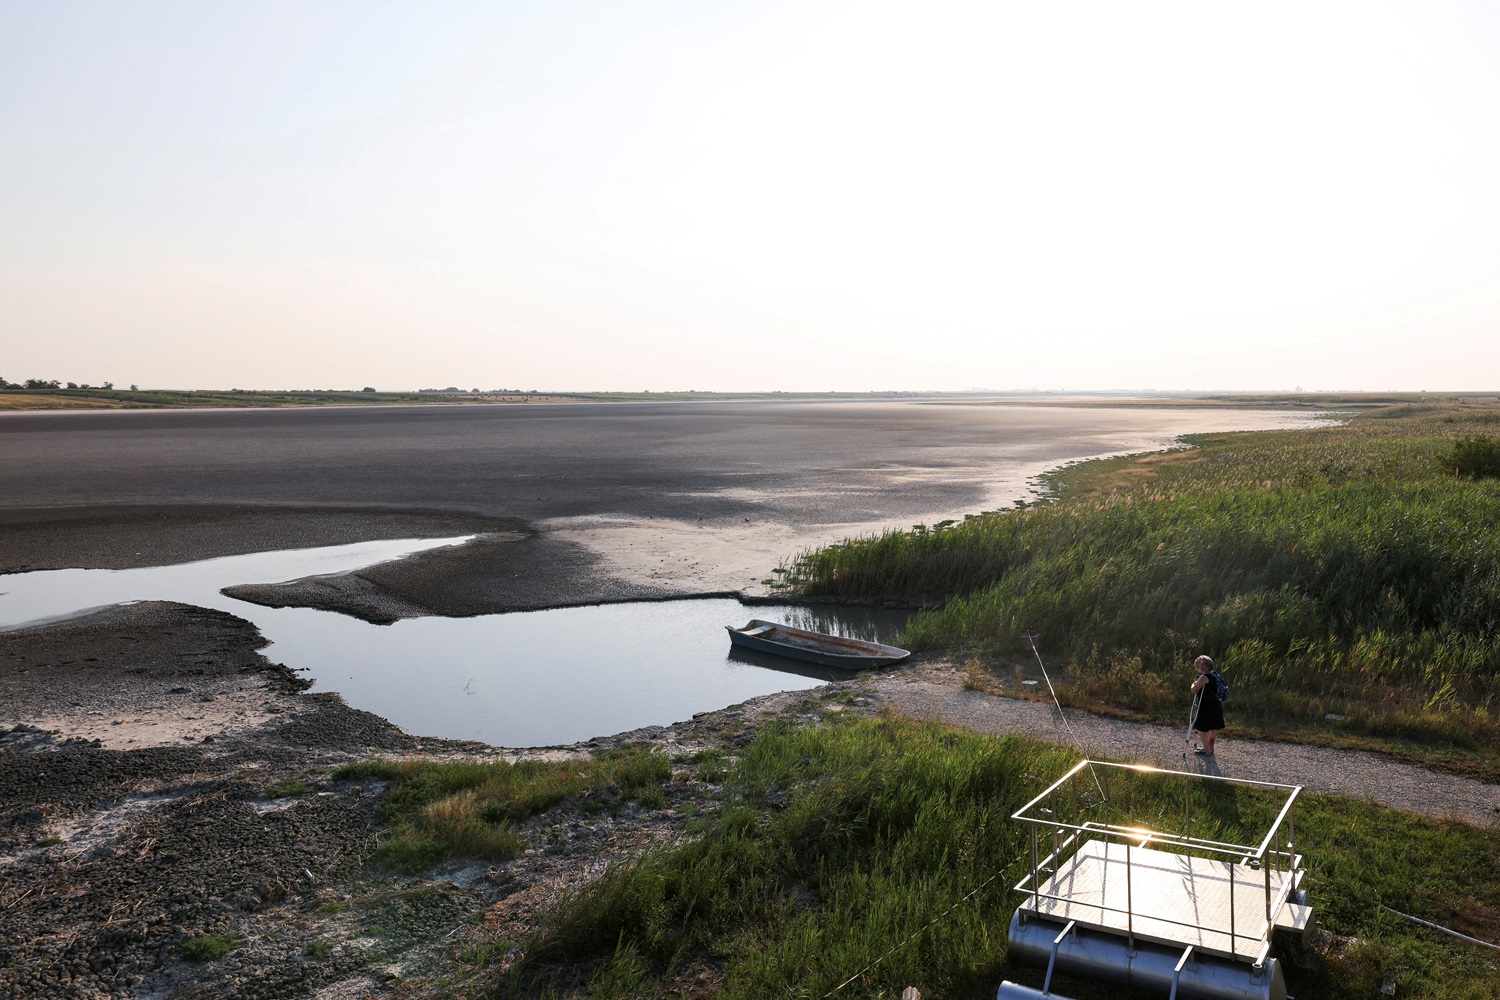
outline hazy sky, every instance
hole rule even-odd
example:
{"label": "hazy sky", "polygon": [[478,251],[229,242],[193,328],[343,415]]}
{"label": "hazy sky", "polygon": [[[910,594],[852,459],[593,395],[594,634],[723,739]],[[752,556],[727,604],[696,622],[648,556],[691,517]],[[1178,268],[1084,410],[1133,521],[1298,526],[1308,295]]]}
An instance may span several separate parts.
{"label": "hazy sky", "polygon": [[489,387],[578,389],[1191,388],[1500,389],[1500,4],[1450,0],[928,3],[622,0],[608,2],[178,3],[0,0],[0,375],[177,387]]}

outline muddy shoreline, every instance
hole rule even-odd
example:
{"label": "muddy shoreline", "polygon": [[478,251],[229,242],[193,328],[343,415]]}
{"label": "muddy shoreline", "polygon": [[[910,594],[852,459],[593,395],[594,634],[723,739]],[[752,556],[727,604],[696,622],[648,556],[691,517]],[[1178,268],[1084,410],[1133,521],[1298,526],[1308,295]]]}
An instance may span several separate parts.
{"label": "muddy shoreline", "polygon": [[[648,740],[677,754],[749,742],[756,717],[778,713],[807,694],[774,695],[667,726],[606,736],[565,747],[510,750],[478,743],[413,737],[378,716],[351,708],[335,693],[309,693],[293,671],[260,655],[267,642],[252,624],[229,613],[153,601],[0,634],[0,857],[7,874],[0,896],[0,995],[48,997],[307,997],[448,996],[464,941],[501,930],[519,934],[564,891],[596,875],[604,863],[681,835],[682,804],[706,805],[712,797],[682,780],[670,786],[668,809],[542,816],[526,834],[536,849],[504,865],[457,865],[416,878],[368,864],[381,828],[378,783],[333,781],[334,768],[378,754],[509,759],[584,756],[633,740]],[[249,505],[105,506],[0,510],[7,572],[60,567],[121,568],[393,537],[477,536],[473,542],[340,576],[232,591],[244,600],[326,608],[373,620],[434,614],[463,615],[591,602],[673,596],[671,589],[622,582],[601,571],[598,557],[516,521],[447,512]],[[198,938],[231,935],[239,946],[211,962],[193,962],[185,949]]]}
{"label": "muddy shoreline", "polygon": [[[308,693],[293,672],[260,656],[264,641],[251,624],[221,612],[167,603],[144,603],[0,635],[0,709],[11,721],[0,728],[0,860],[7,874],[0,895],[0,995],[38,997],[300,997],[447,996],[444,984],[465,971],[455,958],[464,942],[505,926],[517,932],[567,888],[591,877],[608,861],[680,834],[680,806],[703,796],[685,780],[670,785],[667,809],[622,809],[601,815],[548,814],[523,831],[536,849],[504,865],[453,864],[422,876],[402,876],[366,863],[378,842],[380,783],[332,780],[333,769],[377,754],[551,759],[587,755],[633,740],[648,740],[679,756],[712,745],[742,745],[753,737],[753,719],[782,710],[806,693],[777,694],[671,725],[598,738],[567,747],[508,750],[477,743],[412,737],[380,717],[348,707],[335,693]],[[211,962],[192,962],[184,950],[194,939],[232,935],[236,948]]]}

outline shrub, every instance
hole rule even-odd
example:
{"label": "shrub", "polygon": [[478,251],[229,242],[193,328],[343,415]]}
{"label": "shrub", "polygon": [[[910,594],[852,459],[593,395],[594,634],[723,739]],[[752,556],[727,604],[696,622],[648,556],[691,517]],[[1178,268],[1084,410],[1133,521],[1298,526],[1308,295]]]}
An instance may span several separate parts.
{"label": "shrub", "polygon": [[1456,475],[1475,479],[1482,478],[1500,478],[1500,438],[1484,435],[1473,435],[1460,438],[1454,441],[1451,452],[1442,461],[1443,467]]}

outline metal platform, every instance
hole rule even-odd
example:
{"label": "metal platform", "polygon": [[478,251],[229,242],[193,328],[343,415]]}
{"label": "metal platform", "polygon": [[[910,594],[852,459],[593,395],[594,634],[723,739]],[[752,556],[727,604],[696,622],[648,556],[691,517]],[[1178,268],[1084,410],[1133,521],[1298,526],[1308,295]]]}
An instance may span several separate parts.
{"label": "metal platform", "polygon": [[[1295,804],[1302,789],[1296,786],[1085,759],[1012,815],[1030,829],[1030,871],[1014,888],[1023,896],[1009,930],[1011,958],[1047,969],[1041,992],[1010,982],[1001,983],[1001,999],[1047,997],[1054,972],[1163,992],[1178,1000],[1285,1000],[1285,982],[1278,962],[1270,954],[1277,927],[1301,934],[1309,927],[1312,912],[1300,884],[1305,873],[1295,840]],[[1255,836],[1255,843],[1235,843],[1217,838],[1234,834]],[[1165,821],[1173,829],[1154,829]]]}
{"label": "metal platform", "polygon": [[[1294,863],[1289,870],[1257,869],[1237,863],[1094,839],[1085,841],[1079,849],[1056,866],[1055,873],[1043,880],[1021,905],[1022,910],[1062,924],[1075,921],[1078,926],[1127,935],[1181,949],[1190,945],[1199,951],[1232,959],[1257,958],[1269,931],[1267,920],[1274,927],[1290,892],[1297,890],[1299,866]],[[1268,915],[1267,897],[1278,910]]]}

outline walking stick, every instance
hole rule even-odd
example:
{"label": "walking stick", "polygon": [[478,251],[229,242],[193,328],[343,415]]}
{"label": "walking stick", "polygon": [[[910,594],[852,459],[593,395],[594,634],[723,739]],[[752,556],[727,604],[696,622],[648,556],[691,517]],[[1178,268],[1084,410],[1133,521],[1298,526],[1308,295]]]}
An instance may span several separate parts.
{"label": "walking stick", "polygon": [[1184,747],[1182,754],[1185,765],[1188,759],[1188,747],[1192,745],[1193,739],[1194,727],[1203,695],[1203,690],[1201,687],[1194,695],[1188,723]]}

